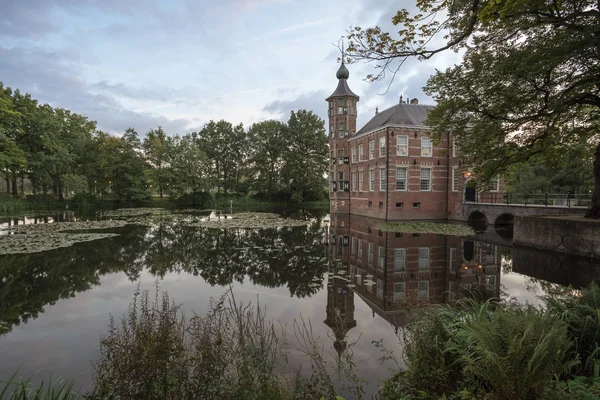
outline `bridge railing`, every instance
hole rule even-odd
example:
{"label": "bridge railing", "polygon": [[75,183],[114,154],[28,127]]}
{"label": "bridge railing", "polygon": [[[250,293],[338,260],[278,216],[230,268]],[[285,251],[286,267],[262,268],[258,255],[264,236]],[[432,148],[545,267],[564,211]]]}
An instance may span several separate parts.
{"label": "bridge railing", "polygon": [[567,207],[591,207],[592,199],[592,194],[558,193],[528,194],[507,192],[503,193],[489,192],[481,192],[475,197],[476,203],[516,205],[535,205],[544,206]]}

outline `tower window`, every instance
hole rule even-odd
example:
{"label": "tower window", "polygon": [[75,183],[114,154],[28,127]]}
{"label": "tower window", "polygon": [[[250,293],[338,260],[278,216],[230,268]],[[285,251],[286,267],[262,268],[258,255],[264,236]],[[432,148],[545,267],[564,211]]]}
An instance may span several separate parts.
{"label": "tower window", "polygon": [[345,136],[346,128],[345,124],[339,124],[339,137],[342,138]]}

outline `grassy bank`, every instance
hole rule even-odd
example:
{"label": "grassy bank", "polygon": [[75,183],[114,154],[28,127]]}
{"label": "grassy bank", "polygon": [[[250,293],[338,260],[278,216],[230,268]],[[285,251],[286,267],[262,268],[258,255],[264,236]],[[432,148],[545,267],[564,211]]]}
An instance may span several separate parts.
{"label": "grassy bank", "polygon": [[234,212],[245,211],[260,211],[290,208],[329,209],[329,201],[327,200],[295,204],[287,202],[280,202],[261,200],[248,197],[219,197],[215,199],[208,199],[205,203],[198,207],[179,204],[169,197],[153,197],[147,202],[143,204],[133,203],[119,203],[113,198],[100,198],[90,197],[83,200],[79,198],[60,201],[51,196],[39,196],[15,197],[8,195],[0,195],[0,216],[13,216],[28,212],[46,212],[70,210],[109,210],[117,208],[135,207],[170,208],[180,207],[206,209],[212,208],[229,212],[232,208]]}

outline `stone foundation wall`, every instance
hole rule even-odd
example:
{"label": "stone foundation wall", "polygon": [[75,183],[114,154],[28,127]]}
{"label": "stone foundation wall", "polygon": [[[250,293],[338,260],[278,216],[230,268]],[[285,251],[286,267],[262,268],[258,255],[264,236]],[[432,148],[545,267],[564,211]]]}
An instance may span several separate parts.
{"label": "stone foundation wall", "polygon": [[514,234],[514,245],[528,246],[547,250],[593,258],[600,259],[600,220],[587,220],[577,214],[570,216],[557,216],[515,217]]}

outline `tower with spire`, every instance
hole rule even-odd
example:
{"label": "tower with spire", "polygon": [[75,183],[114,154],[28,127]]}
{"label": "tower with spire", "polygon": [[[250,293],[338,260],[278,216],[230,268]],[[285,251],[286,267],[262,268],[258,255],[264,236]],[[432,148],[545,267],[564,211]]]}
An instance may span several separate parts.
{"label": "tower with spire", "polygon": [[357,105],[360,97],[352,92],[348,85],[349,72],[345,64],[343,51],[341,64],[336,74],[338,81],[337,89],[326,99],[328,103],[329,129],[330,159],[329,187],[332,212],[349,212],[350,192],[350,169],[351,155],[348,140],[356,131]]}

